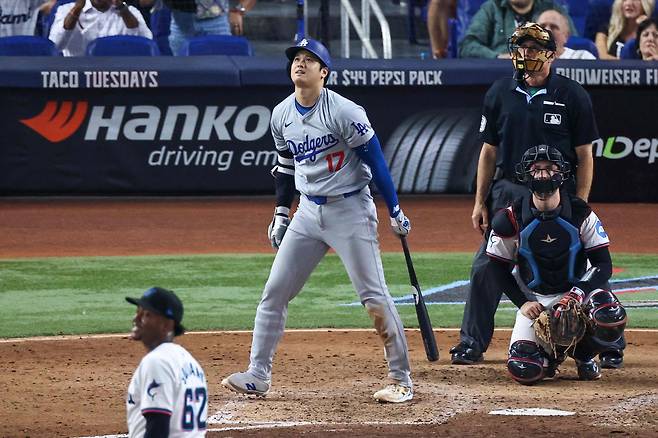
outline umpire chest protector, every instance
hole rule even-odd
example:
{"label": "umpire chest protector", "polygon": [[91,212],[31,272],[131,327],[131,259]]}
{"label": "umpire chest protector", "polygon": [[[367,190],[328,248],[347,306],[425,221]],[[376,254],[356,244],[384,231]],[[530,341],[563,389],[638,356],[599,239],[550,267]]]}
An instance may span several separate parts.
{"label": "umpire chest protector", "polygon": [[572,199],[563,191],[561,204],[556,210],[549,212],[541,212],[530,206],[530,197],[526,197],[521,201],[514,204],[515,216],[520,219],[518,262],[521,278],[530,289],[544,295],[563,293],[569,289],[585,271],[586,259],[580,237],[580,226],[591,211],[585,203],[577,199]]}

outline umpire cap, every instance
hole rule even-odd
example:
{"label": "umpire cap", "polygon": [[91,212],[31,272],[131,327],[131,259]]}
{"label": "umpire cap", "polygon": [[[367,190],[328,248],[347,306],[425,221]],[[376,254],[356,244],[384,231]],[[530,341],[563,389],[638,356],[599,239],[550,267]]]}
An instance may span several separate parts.
{"label": "umpire cap", "polygon": [[176,336],[182,335],[185,330],[181,323],[183,316],[183,304],[173,291],[158,287],[152,287],[144,292],[140,299],[128,297],[125,298],[129,303],[137,305],[143,308],[161,315],[174,321],[175,325],[174,331]]}
{"label": "umpire cap", "polygon": [[292,61],[298,52],[304,49],[314,54],[320,60],[324,67],[328,68],[330,71],[332,68],[332,61],[328,49],[319,41],[309,38],[303,38],[294,46],[287,48],[285,52],[288,59]]}

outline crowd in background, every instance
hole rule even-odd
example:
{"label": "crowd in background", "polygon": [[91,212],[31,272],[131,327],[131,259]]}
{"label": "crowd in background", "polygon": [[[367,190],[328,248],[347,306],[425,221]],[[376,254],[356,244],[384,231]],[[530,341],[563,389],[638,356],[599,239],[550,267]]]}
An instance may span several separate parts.
{"label": "crowd in background", "polygon": [[[509,58],[507,40],[517,26],[528,21],[537,22],[554,34],[558,47],[556,57],[564,59],[609,59],[632,58],[658,61],[658,24],[655,0],[408,0],[424,9],[433,58]],[[50,38],[64,55],[74,56],[84,54],[84,47],[93,38],[112,35],[137,35],[157,40],[162,54],[179,54],[186,41],[198,35],[243,35],[243,16],[256,4],[255,0],[0,0],[0,37],[14,35],[39,35]]]}

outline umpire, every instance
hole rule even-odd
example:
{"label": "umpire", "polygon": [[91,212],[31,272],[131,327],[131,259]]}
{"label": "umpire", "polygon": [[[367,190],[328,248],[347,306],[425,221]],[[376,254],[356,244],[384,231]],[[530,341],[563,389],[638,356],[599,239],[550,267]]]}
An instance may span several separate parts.
{"label": "umpire", "polygon": [[[489,220],[495,212],[510,205],[512,200],[529,195],[527,188],[518,184],[515,175],[515,163],[519,162],[524,152],[530,145],[549,144],[559,149],[574,171],[574,176],[563,185],[567,191],[586,201],[589,195],[593,174],[592,142],[599,137],[589,95],[578,83],[566,77],[551,72],[551,65],[555,57],[556,44],[551,32],[534,23],[525,23],[517,28],[509,40],[509,49],[514,68],[514,77],[500,79],[493,84],[485,96],[480,131],[483,144],[478,162],[476,194],[472,217],[473,227],[484,234],[484,240],[473,261],[470,288],[465,307],[460,334],[460,343],[450,350],[453,364],[471,364],[481,361],[493,335],[495,312],[504,290],[502,286],[486,276],[485,270],[488,259],[486,249],[489,232]],[[623,362],[624,338],[601,355],[601,365],[605,368],[619,368]]]}

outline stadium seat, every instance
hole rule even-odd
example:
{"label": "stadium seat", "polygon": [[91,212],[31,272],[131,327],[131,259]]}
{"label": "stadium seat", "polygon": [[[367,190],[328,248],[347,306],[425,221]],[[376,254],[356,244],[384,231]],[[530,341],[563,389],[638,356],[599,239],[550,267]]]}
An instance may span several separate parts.
{"label": "stadium seat", "polygon": [[243,37],[227,35],[204,35],[189,39],[183,46],[180,53],[181,56],[225,55],[238,56],[253,56],[253,51],[251,45],[247,39]]}
{"label": "stadium seat", "polygon": [[28,35],[22,35],[20,36],[16,36],[0,37],[0,56],[56,56],[59,54],[53,42],[46,38]]}
{"label": "stadium seat", "polygon": [[594,42],[586,38],[582,37],[574,36],[570,36],[565,46],[574,50],[585,50],[591,53],[598,59],[599,57],[597,48]]}
{"label": "stadium seat", "polygon": [[596,34],[602,26],[607,25],[610,20],[613,0],[591,0],[588,9],[585,20],[584,31],[581,35],[591,40],[594,40]]}
{"label": "stadium seat", "polygon": [[129,35],[117,35],[115,36],[102,37],[94,40],[87,46],[86,52],[87,56],[159,56],[159,50],[155,41],[146,37]]}
{"label": "stadium seat", "polygon": [[621,50],[620,55],[620,59],[641,59],[637,52],[637,48],[636,39],[634,38],[627,41]]}
{"label": "stadium seat", "polygon": [[585,29],[586,18],[589,10],[589,0],[558,0],[557,3],[564,7],[568,13],[574,25],[578,36],[583,36]]}
{"label": "stadium seat", "polygon": [[161,55],[171,56],[173,54],[169,42],[171,15],[171,10],[164,6],[162,8],[152,11],[150,19],[150,26],[153,36],[153,38],[157,44]]}

